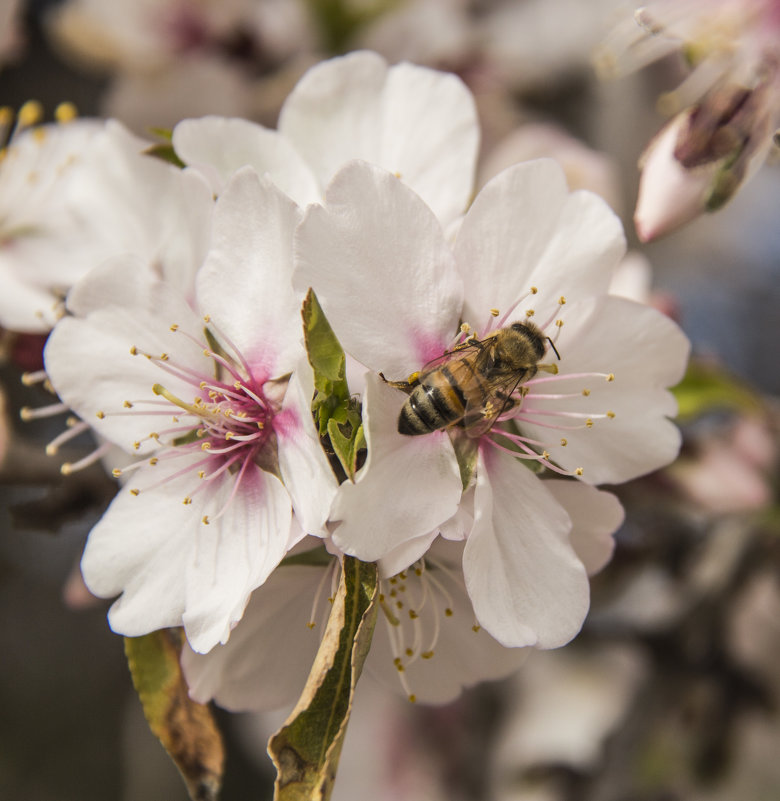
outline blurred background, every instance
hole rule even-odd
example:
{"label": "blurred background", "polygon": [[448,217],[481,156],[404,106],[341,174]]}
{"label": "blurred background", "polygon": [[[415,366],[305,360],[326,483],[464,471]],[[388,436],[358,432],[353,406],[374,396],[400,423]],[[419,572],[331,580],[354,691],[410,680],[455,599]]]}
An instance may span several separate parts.
{"label": "blurred background", "polygon": [[[84,116],[115,116],[138,133],[207,113],[246,117],[274,127],[279,106],[306,68],[325,57],[360,48],[458,73],[476,96],[483,133],[479,183],[514,162],[547,154],[561,160],[572,186],[600,192],[624,220],[630,251],[618,291],[656,306],[679,322],[695,347],[691,370],[678,391],[684,444],[679,462],[654,475],[614,488],[628,511],[613,561],[593,582],[593,606],[581,636],[561,651],[534,653],[517,677],[475,688],[447,708],[420,707],[363,683],[345,745],[334,800],[474,801],[765,801],[780,798],[780,564],[777,468],[780,308],[780,175],[771,160],[725,209],[645,247],[639,244],[631,221],[638,183],[637,159],[664,119],[656,110],[656,97],[681,81],[681,64],[673,57],[608,82],[597,78],[591,55],[626,8],[616,0],[266,0],[0,0],[0,104],[17,108],[34,97],[50,117],[60,101],[73,101]],[[18,409],[50,402],[39,388],[22,386],[21,373],[40,367],[43,339],[5,331],[0,340],[0,455],[0,629],[6,642],[0,661],[0,797],[38,801],[187,799],[182,781],[149,731],[127,673],[122,642],[105,624],[106,603],[92,601],[78,579],[77,564],[86,534],[114,494],[114,484],[97,468],[63,478],[42,447],[58,432],[43,421],[21,423]],[[223,800],[270,797],[273,778],[264,740],[283,717],[217,713],[228,747]]]}

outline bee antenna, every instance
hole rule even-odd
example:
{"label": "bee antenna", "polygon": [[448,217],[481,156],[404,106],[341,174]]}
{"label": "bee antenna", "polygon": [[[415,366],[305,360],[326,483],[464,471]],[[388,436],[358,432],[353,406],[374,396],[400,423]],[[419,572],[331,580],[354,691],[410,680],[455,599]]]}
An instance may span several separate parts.
{"label": "bee antenna", "polygon": [[548,336],[546,338],[556,355],[559,362],[561,358],[559,353],[552,339]]}

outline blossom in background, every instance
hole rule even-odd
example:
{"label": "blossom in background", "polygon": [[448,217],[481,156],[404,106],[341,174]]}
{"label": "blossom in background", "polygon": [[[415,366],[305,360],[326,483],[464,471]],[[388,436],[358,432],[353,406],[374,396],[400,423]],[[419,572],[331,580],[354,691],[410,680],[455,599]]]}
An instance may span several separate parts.
{"label": "blossom in background", "polygon": [[641,65],[679,50],[691,70],[681,86],[661,98],[660,107],[675,115],[653,139],[640,159],[641,175],[635,222],[639,238],[647,242],[688,222],[704,212],[720,209],[764,162],[780,120],[780,10],[775,0],[656,0],[638,9],[635,20],[625,21],[606,42],[598,60],[608,72]]}
{"label": "blossom in background", "polygon": [[[379,616],[365,669],[376,681],[416,702],[441,704],[454,700],[465,686],[510,675],[527,658],[525,649],[505,648],[476,623],[464,580],[462,561],[464,543],[438,539],[427,553],[407,569],[394,574],[392,565],[380,563]],[[230,711],[268,710],[292,704],[299,694],[317,650],[330,606],[325,599],[335,591],[340,560],[323,552],[321,558],[279,567],[263,586],[254,591],[245,614],[228,642],[203,655],[185,647],[182,662],[192,697],[201,702],[215,700]],[[614,495],[564,481],[550,481],[550,489],[575,522],[570,541],[591,575],[607,563],[613,548],[612,533],[622,521],[622,509]],[[286,648],[272,647],[283,639]]]}
{"label": "blossom in background", "polygon": [[[312,286],[345,351],[368,369],[362,410],[369,455],[355,482],[341,485],[332,510],[333,542],[343,551],[366,560],[386,559],[395,573],[422,557],[440,532],[446,539],[465,540],[462,568],[477,622],[503,645],[553,647],[564,644],[578,632],[588,607],[588,583],[583,564],[570,544],[571,518],[545,482],[523,463],[597,484],[625,481],[670,462],[679,448],[679,432],[668,419],[676,405],[666,388],[681,379],[689,345],[675,324],[654,310],[605,293],[625,246],[619,222],[601,199],[587,192],[568,193],[562,171],[551,161],[521,164],[500,174],[483,189],[463,219],[453,248],[432,211],[394,175],[359,161],[344,168],[331,183],[322,206],[310,206],[296,235],[296,282],[300,288]],[[532,316],[560,353],[556,375],[539,375],[524,383],[514,405],[489,432],[473,440],[473,460],[465,470],[458,429],[436,431],[421,437],[398,433],[399,412],[408,396],[383,380],[402,381],[464,338],[462,322],[478,337]]]}
{"label": "blossom in background", "polygon": [[[37,126],[42,110],[36,103],[28,103],[19,112],[15,130],[0,166],[0,276],[4,288],[0,296],[0,325],[10,330],[45,334],[63,312],[63,301],[71,286],[106,259],[124,253],[137,253],[142,259],[158,264],[161,271],[191,297],[195,270],[202,260],[209,234],[208,221],[214,201],[208,187],[194,171],[182,170],[143,153],[152,143],[133,136],[118,122],[74,119],[74,110],[66,105],[59,107],[60,123]],[[6,125],[13,117],[6,112]]]}
{"label": "blossom in background", "polygon": [[174,281],[162,279],[158,267],[132,255],[114,260],[88,274],[68,295],[68,312],[51,333],[45,352],[46,372],[62,400],[106,441],[89,459],[116,444],[138,458],[132,465],[115,471],[125,484],[89,536],[81,566],[88,588],[101,597],[120,595],[108,615],[114,631],[131,636],[182,624],[192,647],[202,652],[227,639],[254,588],[262,584],[290,547],[307,533],[321,533],[336,485],[310,415],[311,377],[301,341],[300,305],[303,298],[291,289],[292,231],[300,216],[296,205],[249,167],[233,176],[216,204],[210,246],[191,298]]}
{"label": "blossom in background", "polygon": [[282,106],[277,132],[246,120],[209,117],[182,121],[173,131],[173,145],[181,161],[204,174],[217,194],[233,171],[248,164],[262,174],[266,172],[279,187],[301,206],[320,200],[325,187],[339,168],[350,159],[363,159],[395,173],[424,199],[445,225],[462,214],[471,198],[479,139],[476,111],[471,93],[456,76],[405,63],[389,67],[382,57],[370,52],[359,52],[320,63],[305,74]]}
{"label": "blossom in background", "polygon": [[14,60],[22,46],[20,26],[21,0],[0,0],[0,67],[5,63]]}

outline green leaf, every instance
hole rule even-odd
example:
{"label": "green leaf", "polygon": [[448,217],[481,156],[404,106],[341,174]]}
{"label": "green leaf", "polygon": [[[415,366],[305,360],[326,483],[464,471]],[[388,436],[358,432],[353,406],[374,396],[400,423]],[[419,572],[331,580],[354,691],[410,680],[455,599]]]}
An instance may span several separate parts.
{"label": "green leaf", "polygon": [[186,165],[177,155],[172,145],[168,143],[157,143],[150,146],[143,151],[144,154],[154,157],[171,164],[179,168],[184,168]]}
{"label": "green leaf", "polygon": [[376,620],[378,588],[376,565],[345,556],[339,586],[320,647],[305,687],[296,707],[284,725],[269,741],[268,750],[277,771],[274,801],[328,801],[332,792],[346,728],[351,712],[355,688],[368,652]]}
{"label": "green leaf", "polygon": [[322,390],[332,385],[342,390],[348,395],[345,374],[345,356],[342,348],[323,312],[314,292],[310,289],[304,301],[302,312],[304,323],[304,337],[310,363],[314,371],[316,388]]}
{"label": "green leaf", "polygon": [[179,661],[183,639],[180,629],[164,629],[141,637],[125,638],[125,651],[133,682],[151,730],[159,739],[181,773],[192,801],[213,801],[218,798],[224,766],[224,750],[222,740],[208,706],[194,702],[190,699]]}
{"label": "green leaf", "polygon": [[692,361],[682,381],[672,391],[678,403],[678,419],[683,420],[693,419],[711,411],[720,409],[751,412],[761,411],[762,405],[758,395],[750,390],[744,381],[733,376],[721,368]]}
{"label": "green leaf", "polygon": [[358,454],[365,444],[358,402],[351,397],[346,379],[346,362],[344,352],[312,290],[310,288],[303,305],[304,338],[309,360],[313,370],[316,393],[312,403],[312,410],[316,420],[320,436],[328,438],[329,449],[338,460],[347,478],[353,479],[357,468]]}

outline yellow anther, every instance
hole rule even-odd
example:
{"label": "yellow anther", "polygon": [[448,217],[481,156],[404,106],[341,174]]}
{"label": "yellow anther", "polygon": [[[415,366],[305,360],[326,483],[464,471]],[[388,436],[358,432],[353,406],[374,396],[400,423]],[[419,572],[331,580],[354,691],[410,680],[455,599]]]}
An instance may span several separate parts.
{"label": "yellow anther", "polygon": [[432,650],[421,653],[421,658],[424,659],[430,659],[434,656],[434,652],[435,651]]}
{"label": "yellow anther", "polygon": [[453,615],[453,612],[451,608],[448,607],[444,609],[445,616],[450,617]]}
{"label": "yellow anther", "polygon": [[396,178],[400,180],[402,177],[402,173],[399,171],[394,171],[393,174]]}
{"label": "yellow anther", "polygon": [[417,699],[415,694],[410,694],[408,697],[410,703],[416,703],[416,701]]}
{"label": "yellow anther", "polygon": [[186,505],[190,505],[192,502],[192,500],[190,496],[185,496],[185,498],[183,500],[183,504]]}
{"label": "yellow anther", "polygon": [[494,317],[498,317],[500,312],[499,311],[497,308],[491,308],[490,310],[490,314]]}
{"label": "yellow anther", "polygon": [[17,115],[18,123],[20,127],[26,127],[37,124],[43,118],[43,108],[41,103],[36,100],[29,100],[22,105]]}
{"label": "yellow anther", "polygon": [[419,618],[417,617],[419,617],[418,613],[414,610],[410,609],[408,614],[409,614],[410,619],[414,620]]}
{"label": "yellow anther", "polygon": [[398,576],[401,580],[405,580],[407,579],[407,575],[405,571],[401,571],[398,575]]}
{"label": "yellow anther", "polygon": [[613,382],[615,379],[614,373],[609,373],[606,379],[607,382]]}
{"label": "yellow anther", "polygon": [[112,474],[114,478],[119,478],[122,474],[122,470],[118,468],[114,468],[112,471]]}
{"label": "yellow anther", "polygon": [[201,444],[201,448],[203,451],[207,451],[211,449],[211,443],[209,442],[204,442]]}
{"label": "yellow anther", "polygon": [[401,659],[400,657],[395,657],[393,660],[393,662],[396,666],[400,665],[402,660]]}
{"label": "yellow anther", "polygon": [[130,354],[135,356],[136,355],[138,354],[138,350],[137,350],[136,346],[131,346],[130,350]]}
{"label": "yellow anther", "polygon": [[200,470],[197,474],[200,480],[205,478],[205,472],[204,470]]}
{"label": "yellow anther", "polygon": [[206,381],[201,381],[199,385],[199,388],[202,390],[206,389],[206,388],[208,385]]}
{"label": "yellow anther", "polygon": [[560,441],[561,446],[565,446],[564,447],[568,444],[566,439],[564,438],[563,437]]}
{"label": "yellow anther", "polygon": [[256,425],[259,430],[263,430],[264,428],[264,422],[262,421],[257,421]]}
{"label": "yellow anther", "polygon": [[10,125],[13,121],[14,115],[13,109],[8,106],[2,106],[0,109],[0,126],[6,126]]}
{"label": "yellow anther", "polygon": [[608,411],[607,410],[606,415],[609,419],[614,419],[616,415],[615,414],[613,411]]}
{"label": "yellow anther", "polygon": [[150,432],[150,434],[148,435],[150,439],[154,439],[155,441],[159,441],[159,433],[155,432]]}
{"label": "yellow anther", "polygon": [[566,304],[566,299],[564,296],[560,296],[559,301],[558,299],[558,304],[561,305],[561,306]]}
{"label": "yellow anther", "polygon": [[461,333],[467,333],[470,329],[470,325],[465,322],[460,325],[460,329]]}
{"label": "yellow anther", "polygon": [[210,524],[209,517],[206,515],[204,515],[202,519],[202,523],[205,525],[209,525]]}
{"label": "yellow anther", "polygon": [[310,630],[315,628],[316,624],[314,621],[311,621],[306,624],[307,626]]}
{"label": "yellow anther", "polygon": [[397,583],[398,579],[395,577],[393,577],[389,579],[389,583],[392,585],[398,584]]}
{"label": "yellow anther", "polygon": [[168,354],[166,353],[162,353],[159,358],[162,361],[167,361],[169,358]]}
{"label": "yellow anther", "polygon": [[586,397],[588,397],[591,393],[591,391],[587,388],[582,390],[582,395]]}
{"label": "yellow anther", "polygon": [[170,331],[175,332],[179,329],[179,325],[174,323],[170,327]]}
{"label": "yellow anther", "polygon": [[528,309],[525,313],[528,318],[530,318],[534,316],[535,312],[536,311],[532,309]]}
{"label": "yellow anther", "polygon": [[234,432],[228,431],[225,435],[225,440],[230,440],[234,438],[235,434]]}
{"label": "yellow anther", "polygon": [[585,426],[590,429],[591,428],[593,427],[593,420],[590,418],[588,418],[585,423]]}
{"label": "yellow anther", "polygon": [[132,446],[134,450],[138,450],[139,449],[141,444],[140,441],[135,441]]}
{"label": "yellow anther", "polygon": [[420,568],[415,568],[415,575],[419,577],[420,576],[422,575],[422,569]]}
{"label": "yellow anther", "polygon": [[404,604],[402,601],[398,600],[397,602],[396,600],[396,607],[400,610],[404,608]]}
{"label": "yellow anther", "polygon": [[481,627],[480,625],[476,624],[475,623],[472,627],[472,631],[476,632],[475,633],[480,631]]}
{"label": "yellow anther", "polygon": [[55,120],[60,123],[67,123],[72,121],[78,117],[78,111],[75,105],[71,102],[66,101],[61,103],[55,108],[54,115]]}
{"label": "yellow anther", "polygon": [[100,411],[96,412],[96,417],[99,419],[103,419],[105,418],[105,414],[103,411]]}
{"label": "yellow anther", "polygon": [[583,468],[579,467],[575,470],[575,475],[580,476],[582,476],[584,471],[583,472]]}
{"label": "yellow anther", "polygon": [[564,321],[560,319],[558,319],[555,321],[555,325],[560,328],[561,327],[564,325]]}
{"label": "yellow anther", "polygon": [[543,460],[549,460],[550,456],[549,452],[545,450],[544,450],[541,455]]}
{"label": "yellow anther", "polygon": [[385,597],[384,593],[380,593],[378,599],[380,603],[383,603],[385,601]]}
{"label": "yellow anther", "polygon": [[532,286],[530,290],[531,294],[537,294],[538,292],[538,288],[534,286]]}
{"label": "yellow anther", "polygon": [[28,407],[23,407],[19,413],[22,420],[26,422],[33,419],[34,415],[32,409]]}
{"label": "yellow anther", "polygon": [[45,452],[47,456],[53,456],[57,454],[59,449],[57,446],[50,443],[45,448]]}
{"label": "yellow anther", "polygon": [[204,322],[209,323],[210,323],[211,317],[210,319],[210,315],[206,314],[203,318]]}
{"label": "yellow anther", "polygon": [[130,400],[125,400],[123,403],[123,407],[126,408],[132,408],[133,406],[132,402],[128,401]]}
{"label": "yellow anther", "polygon": [[409,657],[412,657],[414,654],[414,652],[412,648],[407,647],[405,650],[405,654]]}
{"label": "yellow anther", "polygon": [[129,490],[130,494],[134,496],[138,496],[140,494],[140,490],[135,488]]}

